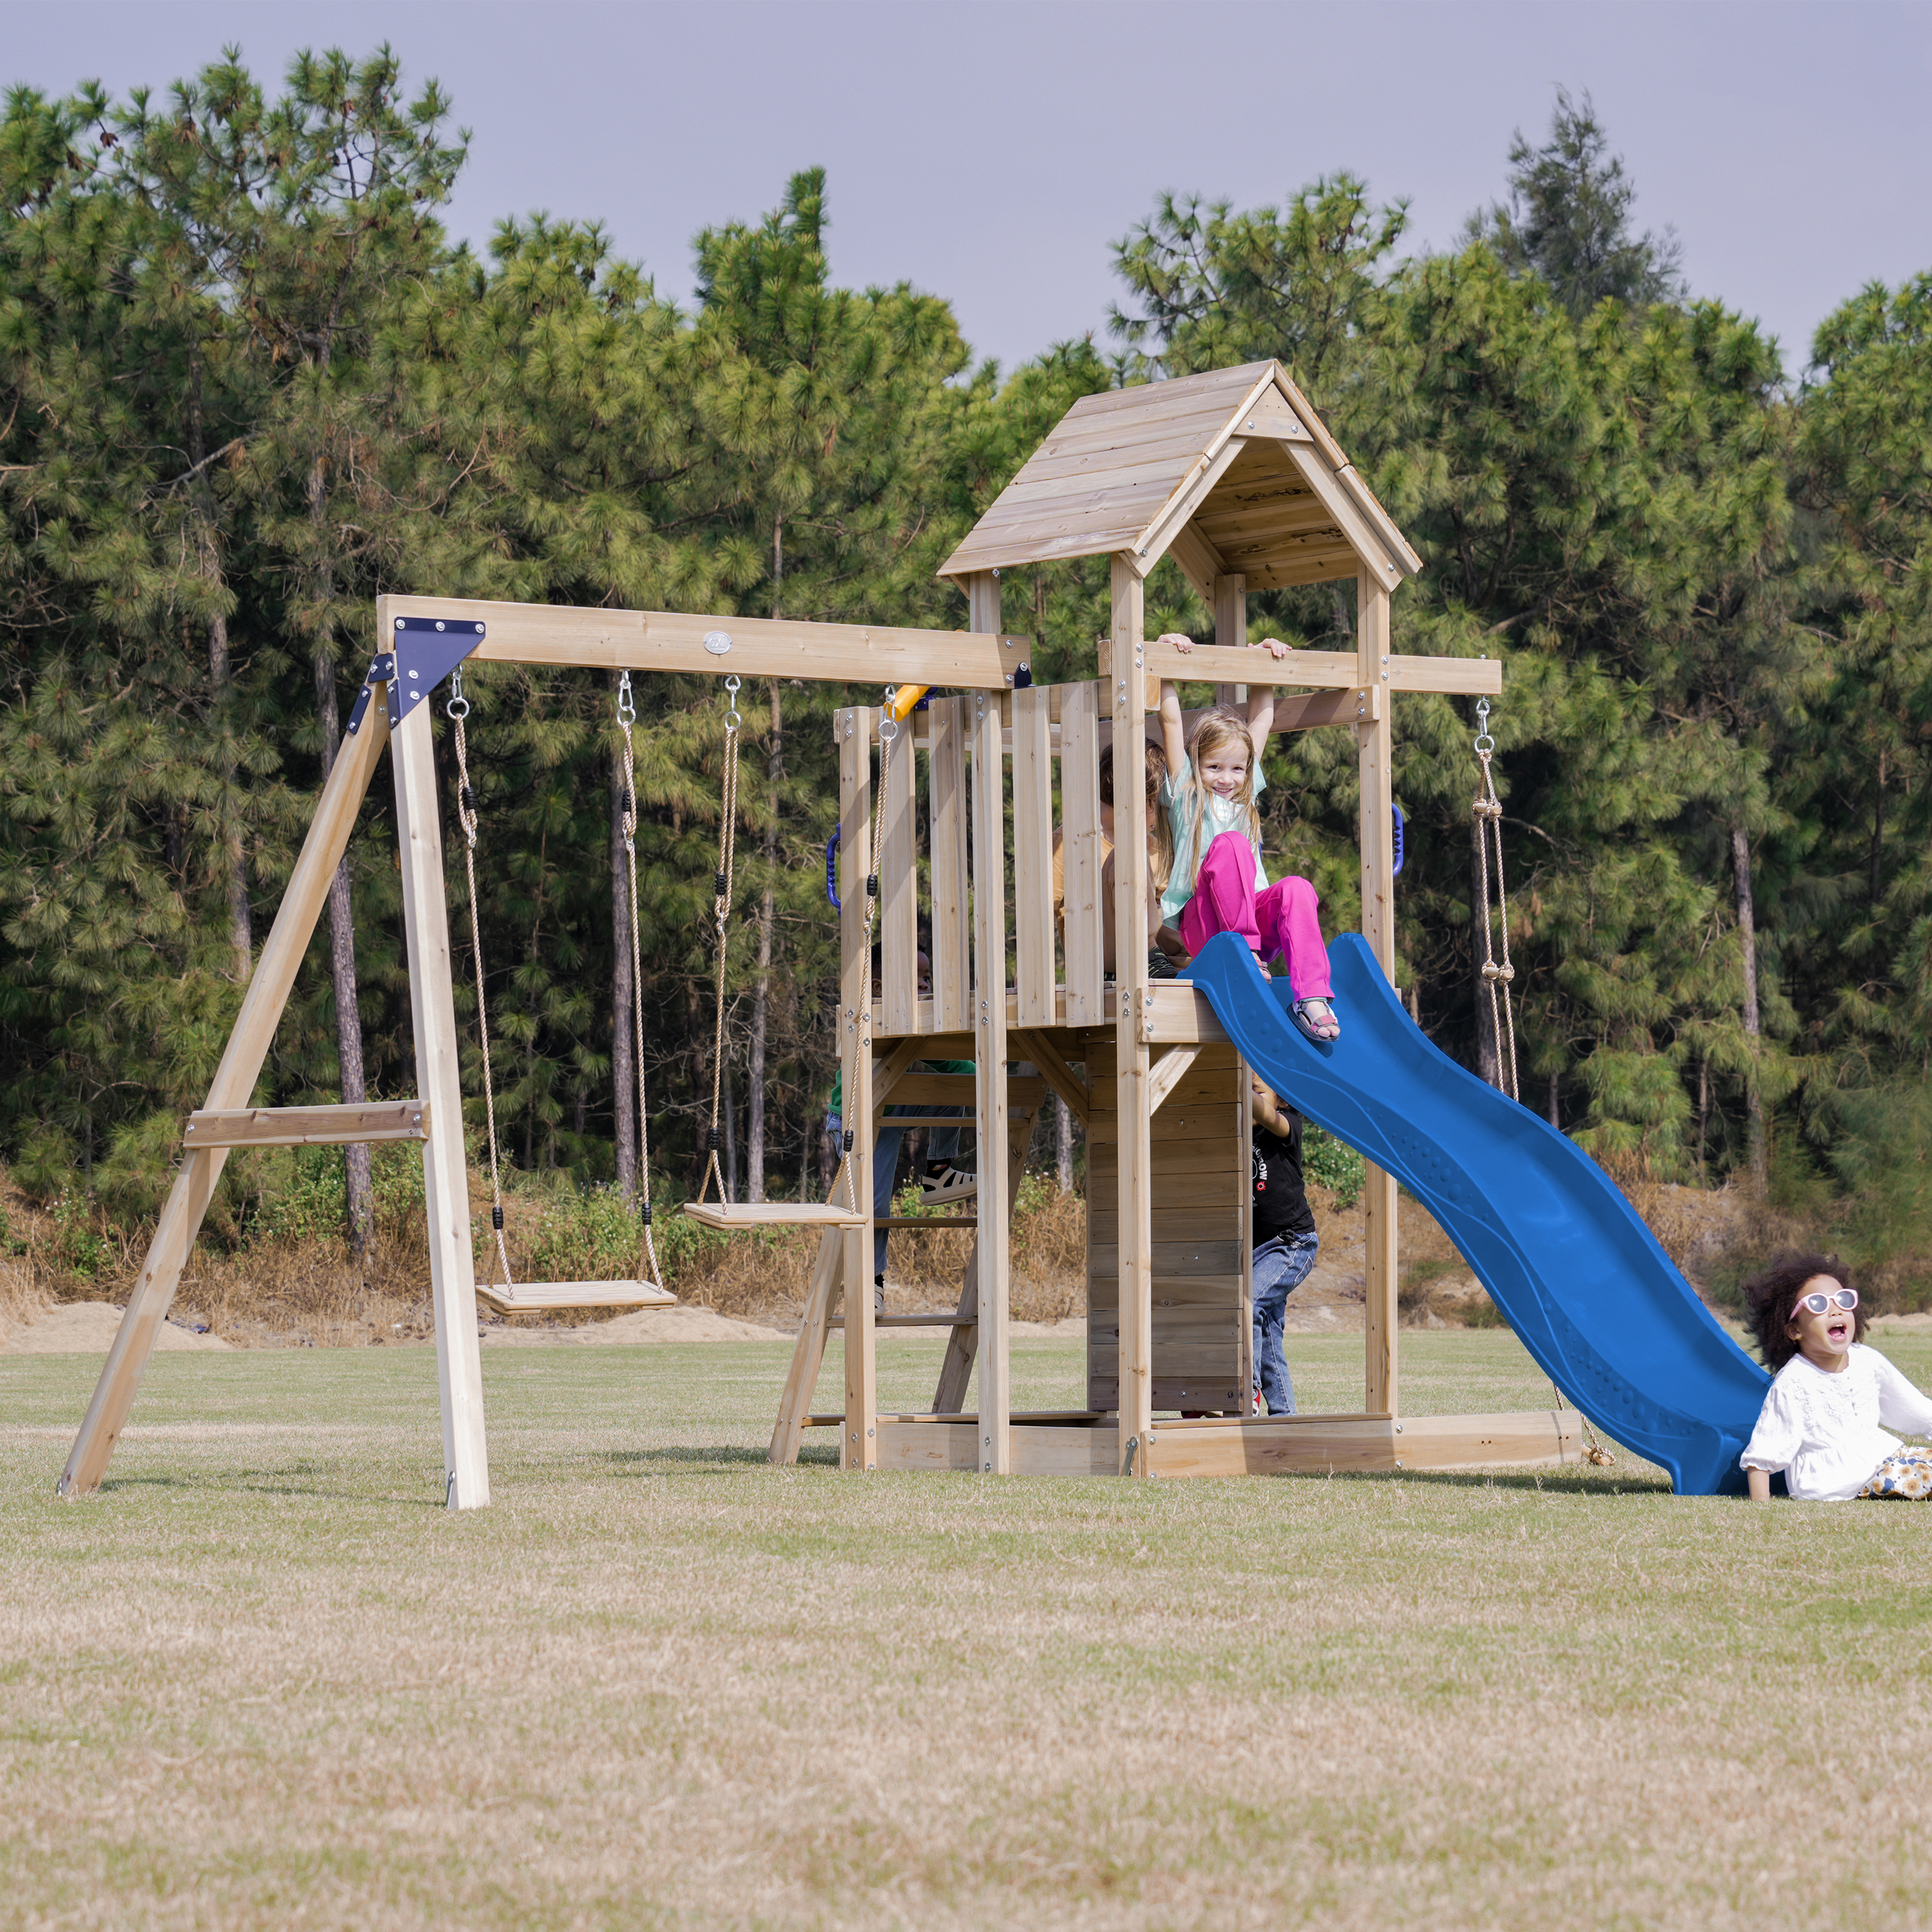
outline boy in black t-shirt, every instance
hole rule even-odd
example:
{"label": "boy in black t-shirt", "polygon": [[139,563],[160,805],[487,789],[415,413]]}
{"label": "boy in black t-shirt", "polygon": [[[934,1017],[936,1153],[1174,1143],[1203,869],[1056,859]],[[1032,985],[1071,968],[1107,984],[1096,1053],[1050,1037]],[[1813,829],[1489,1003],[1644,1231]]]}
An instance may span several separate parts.
{"label": "boy in black t-shirt", "polygon": [[1282,1349],[1286,1300],[1310,1273],[1318,1252],[1318,1238],[1303,1182],[1303,1118],[1258,1080],[1251,1079],[1252,1209],[1252,1212],[1253,1354],[1256,1386],[1270,1415],[1294,1414],[1294,1394]]}

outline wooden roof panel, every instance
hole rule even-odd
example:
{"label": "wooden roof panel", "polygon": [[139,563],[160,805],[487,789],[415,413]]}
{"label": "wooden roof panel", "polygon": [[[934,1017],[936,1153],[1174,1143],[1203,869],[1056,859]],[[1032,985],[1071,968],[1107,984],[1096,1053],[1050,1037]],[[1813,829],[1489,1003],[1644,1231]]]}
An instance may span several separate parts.
{"label": "wooden roof panel", "polygon": [[[1347,574],[1347,568],[1330,568],[1336,548],[1393,581],[1420,562],[1278,364],[1263,362],[1083,398],[1077,401],[941,568],[942,576],[1121,550],[1135,553],[1136,568],[1147,570],[1191,521],[1234,568],[1234,544],[1255,587],[1269,587],[1275,565],[1306,582],[1313,545],[1319,546],[1324,575]],[[1295,441],[1244,430],[1248,416]]]}

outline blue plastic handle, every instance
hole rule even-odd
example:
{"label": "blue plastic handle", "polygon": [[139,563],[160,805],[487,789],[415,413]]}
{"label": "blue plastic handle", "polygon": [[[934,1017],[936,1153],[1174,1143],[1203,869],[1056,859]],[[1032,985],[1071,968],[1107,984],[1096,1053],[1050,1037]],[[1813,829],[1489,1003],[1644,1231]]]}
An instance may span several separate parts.
{"label": "blue plastic handle", "polygon": [[836,886],[836,860],[841,837],[841,826],[836,825],[826,849],[826,892],[832,908],[836,911],[842,911],[842,906]]}
{"label": "blue plastic handle", "polygon": [[1391,877],[1400,875],[1403,868],[1405,853],[1405,818],[1400,804],[1392,804],[1394,839],[1394,856]]}

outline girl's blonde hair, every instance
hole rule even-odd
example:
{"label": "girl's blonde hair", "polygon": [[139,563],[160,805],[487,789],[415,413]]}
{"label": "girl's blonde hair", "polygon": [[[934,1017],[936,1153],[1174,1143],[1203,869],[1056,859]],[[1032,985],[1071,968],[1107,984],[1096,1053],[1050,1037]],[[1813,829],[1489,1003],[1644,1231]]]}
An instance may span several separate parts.
{"label": "girl's blonde hair", "polygon": [[1255,792],[1256,760],[1252,734],[1246,716],[1230,706],[1217,706],[1205,712],[1197,722],[1188,744],[1190,770],[1184,786],[1184,802],[1189,830],[1187,889],[1192,890],[1203,854],[1208,790],[1200,776],[1202,759],[1232,745],[1239,744],[1248,754],[1246,775],[1233,800],[1242,814],[1240,828],[1258,854],[1263,837]]}
{"label": "girl's blonde hair", "polygon": [[[1176,854],[1169,814],[1159,809],[1160,787],[1168,776],[1164,751],[1150,741],[1144,741],[1144,796],[1146,802],[1155,806],[1153,829],[1149,837],[1148,860],[1156,892],[1165,892],[1172,872]],[[1100,761],[1100,792],[1102,802],[1112,808],[1114,804],[1113,747],[1110,745],[1102,752]]]}

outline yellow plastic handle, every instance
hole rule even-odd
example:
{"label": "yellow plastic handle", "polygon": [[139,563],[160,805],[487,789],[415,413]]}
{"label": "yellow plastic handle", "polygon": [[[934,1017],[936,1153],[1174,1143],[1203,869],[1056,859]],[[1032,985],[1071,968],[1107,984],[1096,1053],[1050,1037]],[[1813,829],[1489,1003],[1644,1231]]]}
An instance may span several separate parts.
{"label": "yellow plastic handle", "polygon": [[902,686],[896,689],[891,700],[884,708],[884,715],[895,722],[902,722],[909,716],[931,688],[928,686]]}

